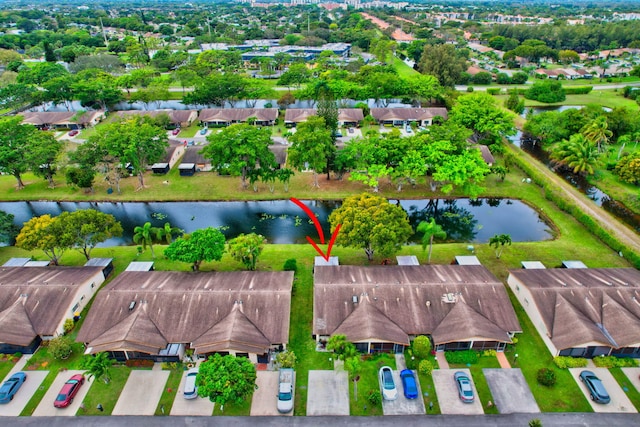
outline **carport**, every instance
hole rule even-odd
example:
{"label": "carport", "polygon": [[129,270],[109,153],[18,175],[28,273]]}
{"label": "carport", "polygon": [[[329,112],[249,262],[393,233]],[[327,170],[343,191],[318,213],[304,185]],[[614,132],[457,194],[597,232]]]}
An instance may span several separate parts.
{"label": "carport", "polygon": [[540,410],[522,373],[518,367],[511,369],[483,369],[483,373],[487,382],[497,408],[501,414],[514,413],[539,413]]}
{"label": "carport", "polygon": [[350,415],[349,400],[349,392],[348,375],[346,371],[319,370],[309,371],[307,406],[307,416],[338,415],[342,415],[346,416]]}
{"label": "carport", "polygon": [[[433,380],[441,412],[444,415],[454,414],[459,415],[465,415],[484,414],[483,408],[481,403],[477,397],[477,391],[469,369],[437,369],[432,372]],[[473,403],[464,403],[460,400],[456,383],[454,379],[454,374],[459,371],[465,372],[471,381],[473,390],[476,397]]]}
{"label": "carport", "polygon": [[[607,368],[570,368],[569,371],[576,381],[595,412],[602,413],[616,413],[621,412],[636,413],[637,411],[623,390]],[[592,401],[588,390],[585,384],[580,380],[579,375],[584,370],[592,371],[601,381],[610,396],[611,400],[609,404],[600,404]]]}

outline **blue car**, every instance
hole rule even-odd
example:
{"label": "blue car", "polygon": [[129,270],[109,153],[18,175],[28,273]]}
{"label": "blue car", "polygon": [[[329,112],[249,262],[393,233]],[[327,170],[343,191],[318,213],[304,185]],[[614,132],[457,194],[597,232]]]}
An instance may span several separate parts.
{"label": "blue car", "polygon": [[415,376],[412,370],[406,369],[401,371],[400,376],[403,387],[404,393],[405,398],[410,399],[416,399],[418,396],[418,391]]}
{"label": "blue car", "polygon": [[28,376],[23,372],[17,372],[11,376],[8,380],[6,380],[0,388],[0,403],[9,403],[25,381]]}
{"label": "blue car", "polygon": [[581,372],[579,376],[581,381],[584,382],[590,394],[591,398],[594,402],[599,403],[606,404],[610,402],[610,397],[604,386],[599,378],[591,371],[586,370]]}

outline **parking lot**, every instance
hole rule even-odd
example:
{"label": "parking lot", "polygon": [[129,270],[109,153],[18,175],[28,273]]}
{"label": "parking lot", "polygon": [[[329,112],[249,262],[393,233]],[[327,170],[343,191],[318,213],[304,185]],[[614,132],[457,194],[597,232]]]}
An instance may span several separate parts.
{"label": "parking lot", "polygon": [[585,370],[591,371],[601,380],[611,399],[610,403],[606,404],[602,404],[592,401],[588,390],[585,384],[580,380],[579,375],[586,368],[571,368],[569,371],[576,381],[595,412],[603,413],[606,412],[637,412],[637,411],[615,379],[611,374],[607,368],[589,368]]}
{"label": "parking lot", "polygon": [[398,392],[398,399],[391,401],[383,400],[382,405],[384,415],[416,415],[425,414],[425,408],[419,381],[415,381],[418,388],[418,398],[414,399],[407,399],[404,395],[402,383],[400,377],[400,371],[394,369],[393,376]]}
{"label": "parking lot", "polygon": [[[26,381],[22,385],[12,401],[6,404],[0,405],[0,416],[19,416],[33,395],[38,389],[46,377],[49,373],[49,371],[26,371],[27,377]],[[4,380],[8,379],[13,372],[11,372]],[[53,401],[50,401],[51,407],[53,407]]]}
{"label": "parking lot", "polygon": [[68,370],[58,374],[54,381],[47,391],[32,415],[35,416],[75,416],[82,402],[90,389],[92,382],[86,379],[84,385],[82,385],[72,402],[67,408],[58,408],[54,407],[54,402],[64,383],[74,375],[79,374],[84,374],[86,371],[72,370]]}
{"label": "parking lot", "polygon": [[[440,409],[442,414],[450,414],[465,415],[484,414],[481,402],[477,398],[477,393],[473,379],[468,369],[437,369],[432,372],[432,375]],[[465,403],[460,400],[456,383],[454,379],[454,373],[458,371],[466,372],[471,381],[473,390],[476,397],[473,403]]]}
{"label": "parking lot", "polygon": [[482,370],[492,395],[494,399],[494,403],[501,414],[516,413],[539,413],[540,410],[521,370],[517,368],[507,369],[484,369]]}

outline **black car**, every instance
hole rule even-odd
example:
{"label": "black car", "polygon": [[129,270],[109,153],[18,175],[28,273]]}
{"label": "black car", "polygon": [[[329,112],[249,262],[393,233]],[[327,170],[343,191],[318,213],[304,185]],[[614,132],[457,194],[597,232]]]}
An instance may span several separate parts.
{"label": "black car", "polygon": [[591,398],[594,402],[605,404],[610,403],[610,397],[604,386],[599,378],[591,371],[585,370],[580,373],[580,380],[585,383],[586,386],[589,391]]}

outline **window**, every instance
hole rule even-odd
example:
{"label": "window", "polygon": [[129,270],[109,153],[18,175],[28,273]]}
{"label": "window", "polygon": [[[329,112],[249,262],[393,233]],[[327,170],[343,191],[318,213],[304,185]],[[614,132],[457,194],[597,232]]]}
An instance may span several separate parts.
{"label": "window", "polygon": [[76,303],[72,308],[72,313],[75,313],[79,307],[79,303]]}
{"label": "window", "polygon": [[90,287],[91,287],[92,290],[95,286],[95,283],[91,283]]}

